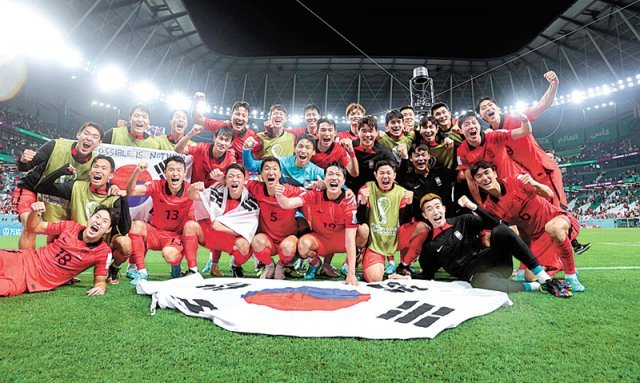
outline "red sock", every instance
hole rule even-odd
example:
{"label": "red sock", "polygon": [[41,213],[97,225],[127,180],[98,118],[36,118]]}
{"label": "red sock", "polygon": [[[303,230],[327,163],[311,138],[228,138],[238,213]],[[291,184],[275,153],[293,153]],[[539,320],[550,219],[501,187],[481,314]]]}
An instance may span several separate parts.
{"label": "red sock", "polygon": [[314,257],[309,260],[309,264],[313,266],[319,265],[320,261],[319,257],[315,256],[317,257]]}
{"label": "red sock", "polygon": [[279,250],[278,248],[279,260],[278,264],[282,266],[286,266],[290,264],[291,262],[295,257],[295,253],[294,253],[290,256],[285,256],[280,248]]}
{"label": "red sock", "polygon": [[271,250],[267,247],[266,246],[263,250],[259,251],[254,251],[254,254],[259,261],[265,265],[270,265],[273,261],[271,257]]}
{"label": "red sock", "polygon": [[409,247],[404,252],[401,256],[401,262],[407,265],[411,265],[422,252],[422,246],[428,235],[428,231],[418,233],[414,238],[410,240]]}
{"label": "red sock", "polygon": [[391,263],[391,262],[395,263],[394,256],[387,256],[387,261]]}
{"label": "red sock", "polygon": [[565,274],[575,274],[576,270],[575,269],[575,264],[573,254],[573,248],[570,240],[568,235],[563,242],[556,243],[561,260],[564,268]]}
{"label": "red sock", "polygon": [[146,253],[145,244],[144,239],[141,234],[137,233],[129,233],[129,237],[131,241],[131,254],[130,258],[133,258],[135,264],[138,270],[145,269],[145,264],[144,260]]}
{"label": "red sock", "polygon": [[197,265],[197,253],[199,245],[197,235],[192,235],[190,236],[182,236],[183,243],[184,255],[186,259],[189,268],[196,267]]}
{"label": "red sock", "polygon": [[233,250],[231,254],[232,258],[233,256],[232,266],[242,266],[251,256],[251,251],[244,255],[242,254],[237,250]]}

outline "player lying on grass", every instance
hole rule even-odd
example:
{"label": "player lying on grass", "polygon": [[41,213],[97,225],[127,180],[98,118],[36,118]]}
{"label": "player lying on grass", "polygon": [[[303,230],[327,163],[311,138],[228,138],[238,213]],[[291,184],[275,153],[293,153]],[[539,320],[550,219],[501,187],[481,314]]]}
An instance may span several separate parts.
{"label": "player lying on grass", "polygon": [[91,266],[94,266],[94,287],[87,291],[87,295],[104,295],[106,288],[107,267],[111,260],[111,250],[102,236],[117,225],[119,218],[115,209],[99,206],[89,218],[86,227],[73,221],[43,222],[38,215],[46,210],[43,202],[34,202],[26,222],[32,233],[58,235],[54,241],[42,248],[17,250],[0,250],[0,297],[20,295],[26,292],[38,292],[51,290],[62,285]]}
{"label": "player lying on grass", "polygon": [[[577,237],[580,229],[577,219],[570,213],[553,204],[554,194],[550,187],[537,181],[528,173],[521,174],[516,177],[512,176],[498,180],[494,163],[481,161],[474,164],[471,170],[471,174],[479,188],[487,193],[483,200],[483,207],[490,212],[512,225],[517,226],[521,234],[529,244],[531,251],[551,275],[564,268],[567,283],[571,286],[573,291],[583,292],[585,288],[579,281],[577,277],[571,241]],[[521,267],[522,279],[524,279],[524,267]]]}
{"label": "player lying on grass", "polygon": [[[465,214],[450,218],[445,218],[445,207],[437,194],[426,194],[420,201],[424,216],[428,221],[432,229],[429,233],[419,260],[422,270],[421,278],[434,279],[436,273],[441,267],[453,277],[467,281],[474,287],[507,292],[532,291],[541,289],[561,298],[571,297],[570,286],[565,282],[551,278],[540,265],[525,243],[510,229],[490,214],[471,202],[465,195],[459,199],[459,204],[472,210],[475,214]],[[512,257],[517,258],[536,274],[540,282],[522,283],[510,281],[513,269]],[[483,247],[480,238],[480,231],[487,228],[492,228],[489,248]]]}

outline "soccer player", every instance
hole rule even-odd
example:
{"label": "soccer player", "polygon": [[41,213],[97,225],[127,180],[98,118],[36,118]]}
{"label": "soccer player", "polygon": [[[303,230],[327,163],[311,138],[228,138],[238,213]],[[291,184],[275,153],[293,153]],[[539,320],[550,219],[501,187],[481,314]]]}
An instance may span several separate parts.
{"label": "soccer player", "polygon": [[189,145],[189,140],[204,130],[201,125],[196,124],[192,128],[178,143],[175,148],[175,151],[182,154],[191,155],[193,159],[191,179],[192,183],[199,182],[204,182],[206,188],[215,183],[218,176],[232,163],[236,163],[236,158],[234,153],[231,149],[232,142],[234,135],[232,128],[224,126],[217,129],[213,143],[206,143],[200,142],[195,144]]}
{"label": "soccer player", "polygon": [[[303,135],[298,137],[293,156],[279,157],[281,168],[281,182],[295,186],[301,186],[307,188],[315,188],[314,184],[323,185],[322,180],[324,176],[324,170],[310,161],[315,153],[315,138],[310,135]],[[261,167],[262,161],[253,159],[251,152],[252,146],[256,142],[248,138],[245,142],[245,148],[243,151],[243,160],[247,170],[252,173],[256,173]]]}
{"label": "soccer player", "polygon": [[398,248],[398,227],[411,220],[413,193],[394,183],[396,176],[396,169],[392,162],[381,160],[375,164],[375,181],[370,181],[360,188],[358,196],[359,204],[357,214],[358,220],[360,224],[359,231],[364,234],[368,229],[369,235],[367,247],[363,254],[363,272],[366,282],[377,282],[383,279],[385,272],[385,257],[392,259]]}
{"label": "soccer player", "polygon": [[442,165],[452,170],[456,170],[458,166],[456,159],[456,152],[460,142],[454,141],[451,137],[443,135],[439,130],[439,122],[432,116],[423,116],[419,122],[419,132],[414,143],[417,146],[423,144],[427,145],[429,153]]}
{"label": "soccer player", "polygon": [[280,104],[273,104],[270,109],[270,115],[269,120],[265,121],[265,131],[257,134],[262,145],[260,152],[254,151],[257,159],[260,159],[265,156],[270,156],[283,157],[293,155],[296,142],[296,136],[292,133],[285,130],[285,125],[288,119],[286,108]]}
{"label": "soccer player", "polygon": [[407,105],[400,108],[400,112],[403,116],[403,120],[404,132],[405,136],[409,135],[410,132],[415,130],[415,122],[416,118],[415,109],[411,106]]}
{"label": "soccer player", "polygon": [[[358,228],[356,214],[356,205],[345,198],[345,192],[342,188],[346,178],[346,170],[339,162],[331,162],[325,169],[325,190],[312,190],[306,191],[297,197],[289,198],[284,195],[285,188],[282,184],[275,186],[277,200],[280,206],[285,209],[293,209],[306,206],[311,213],[309,219],[313,232],[302,235],[298,242],[298,251],[301,258],[310,259],[305,279],[314,279],[319,270],[322,266],[325,274],[332,274],[326,259],[334,253],[347,252],[348,271],[346,275],[346,284],[358,285],[355,274],[356,258],[356,246],[366,246],[366,236],[358,244],[356,237]],[[325,258],[325,265],[321,263],[320,257]]]}
{"label": "soccer player", "polygon": [[359,173],[359,165],[353,147],[352,141],[347,139],[340,143],[336,142],[336,124],[332,119],[322,118],[317,122],[318,128],[317,133],[318,139],[315,152],[311,160],[316,165],[324,169],[329,163],[338,162],[346,169],[350,176],[357,177]]}
{"label": "soccer player", "polygon": [[374,168],[376,163],[381,160],[392,161],[396,166],[400,165],[394,155],[388,150],[380,145],[376,141],[378,136],[377,119],[373,116],[365,116],[358,122],[357,129],[359,139],[353,142],[354,152],[358,161],[359,173],[357,177],[348,176],[346,184],[352,190],[358,190],[367,182],[374,179]]}
{"label": "soccer player", "polygon": [[[233,131],[232,149],[238,162],[242,164],[242,153],[244,142],[248,137],[252,137],[258,141],[257,134],[252,130],[247,127],[250,119],[251,109],[249,103],[242,101],[235,102],[232,107],[231,121],[223,121],[206,118],[198,108],[205,100],[205,94],[202,92],[196,92],[194,96],[194,107],[192,110],[192,117],[194,123],[202,126],[207,130],[215,134],[220,127],[224,126],[231,127]],[[261,149],[261,145],[256,148],[258,154]]]}
{"label": "soccer player", "polygon": [[[497,219],[472,202],[465,196],[459,201],[461,206],[468,208],[477,214],[465,214],[450,218],[445,218],[445,208],[439,196],[434,194],[426,194],[420,201],[424,217],[428,220],[431,228],[419,259],[422,271],[418,278],[434,279],[436,273],[441,267],[453,277],[469,282],[473,287],[508,292],[544,290],[558,297],[566,298],[571,296],[571,291],[565,282],[553,279],[545,272],[524,242],[508,227],[499,223]],[[519,283],[510,280],[513,269],[512,256],[525,263],[537,275],[539,282]],[[486,228],[492,228],[490,248],[483,247],[480,240],[480,231]]]}
{"label": "soccer player", "polygon": [[565,272],[566,282],[577,292],[585,291],[584,286],[578,281],[571,242],[578,235],[580,228],[579,224],[575,217],[568,212],[561,209],[550,202],[554,196],[553,191],[546,185],[536,181],[530,174],[526,173],[515,176],[510,176],[499,180],[493,164],[489,162],[481,161],[473,165],[471,173],[479,187],[488,193],[483,202],[485,209],[518,228],[531,242],[530,247],[532,252],[551,274],[560,270],[557,264],[558,255]]}
{"label": "soccer player", "polygon": [[356,103],[350,103],[346,109],[346,116],[348,121],[350,125],[350,129],[346,131],[338,132],[337,136],[339,140],[349,139],[350,140],[357,140],[359,137],[359,132],[358,134],[360,120],[365,116],[366,112],[365,108],[361,105]]}
{"label": "soccer player", "polygon": [[379,144],[392,152],[402,158],[407,158],[407,150],[414,142],[416,135],[415,130],[411,130],[406,136],[404,132],[404,124],[403,120],[404,118],[401,112],[397,110],[393,110],[385,114],[385,122],[386,134],[380,134]]}
{"label": "soccer player", "polygon": [[[259,224],[259,231],[252,240],[251,246],[257,259],[266,266],[261,278],[266,279],[285,279],[284,267],[289,265],[296,255],[297,241],[297,223],[295,217],[295,210],[289,210],[281,208],[276,198],[276,186],[280,184],[281,174],[280,162],[277,158],[269,156],[262,159],[260,174],[261,181],[248,181],[246,187],[258,202],[260,207]],[[285,184],[283,195],[287,197],[298,197],[304,189]],[[276,266],[271,258],[275,253],[279,253],[279,261]]]}
{"label": "soccer player", "polygon": [[31,205],[27,220],[27,225],[30,231],[37,234],[46,234],[59,237],[44,247],[36,249],[10,250],[0,250],[0,297],[19,295],[28,292],[32,293],[51,290],[62,285],[91,266],[94,266],[94,287],[87,291],[87,295],[103,295],[106,290],[107,267],[111,260],[111,250],[102,237],[118,223],[118,216],[115,210],[100,205],[88,220],[86,227],[72,221],[50,222],[42,222],[37,214],[45,211],[45,203],[36,202]]}
{"label": "soccer player", "polygon": [[456,142],[461,143],[464,139],[460,136],[461,130],[458,119],[452,119],[450,110],[447,104],[442,102],[438,102],[431,106],[430,111],[432,116],[438,121],[439,125],[440,132],[445,136],[449,137]]}
{"label": "soccer player", "polygon": [[110,144],[134,147],[140,147],[154,149],[158,149],[159,145],[155,138],[146,132],[150,124],[150,112],[147,106],[140,104],[136,104],[131,107],[129,115],[130,117],[130,128],[126,126],[111,128],[104,136],[103,142]]}
{"label": "soccer player", "polygon": [[[23,226],[23,230],[19,240],[19,248],[35,248],[35,233],[30,233],[26,226],[26,220],[29,213],[31,204],[36,201],[35,187],[41,179],[64,165],[69,164],[73,165],[76,170],[74,177],[81,180],[87,180],[93,151],[101,143],[104,134],[100,124],[93,122],[85,122],[78,131],[76,136],[77,141],[58,139],[47,142],[36,151],[28,149],[24,150],[17,164],[17,169],[24,172],[31,170],[18,184],[13,193],[12,200]],[[65,211],[62,207],[51,204],[46,204],[51,211],[45,215],[45,221],[47,217],[52,221],[64,219],[64,215],[59,219],[54,219]]]}
{"label": "soccer player", "polygon": [[[148,275],[144,260],[147,250],[160,250],[163,257],[171,266],[171,277],[175,278],[180,276],[180,263],[182,259],[183,246],[182,241],[182,229],[191,217],[192,200],[186,195],[190,185],[184,179],[186,168],[184,159],[179,156],[172,156],[165,159],[164,179],[149,181],[141,185],[137,184],[139,174],[147,169],[149,164],[145,161],[141,161],[131,175],[127,183],[126,190],[128,196],[151,196],[153,203],[152,208],[153,214],[149,223],[137,220],[133,221],[128,235],[131,241],[131,254],[136,266],[137,271],[130,284],[135,286],[140,280],[148,280]],[[189,266],[197,265],[195,258],[186,258]]]}
{"label": "soccer player", "polygon": [[128,201],[123,192],[115,185],[108,185],[116,166],[114,161],[110,156],[98,155],[93,159],[89,173],[89,180],[74,180],[58,183],[58,179],[70,176],[78,171],[69,164],[51,173],[40,182],[35,190],[39,193],[57,197],[64,201],[69,213],[65,213],[64,217],[68,217],[82,225],[86,225],[88,219],[98,205],[103,205],[116,210],[120,218],[116,230],[106,236],[106,241],[114,251],[114,263],[109,270],[110,283],[118,284],[118,265],[122,264],[131,254],[131,243],[127,234],[130,229],[131,223]]}
{"label": "soccer player", "polygon": [[320,115],[320,109],[316,104],[312,103],[305,105],[303,110],[305,125],[306,123],[306,127],[300,127],[288,128],[285,130],[295,134],[296,139],[302,135],[308,134],[314,136],[317,140],[318,136],[318,130]]}
{"label": "soccer player", "polygon": [[[170,125],[171,127],[171,133],[168,135],[156,136],[155,139],[158,142],[160,150],[174,151],[176,145],[179,141],[184,135],[184,131],[188,126],[188,120],[187,113],[182,110],[176,110],[171,113]],[[189,142],[189,144],[194,144],[193,142]]]}
{"label": "soccer player", "polygon": [[[188,192],[189,198],[193,198],[197,221],[189,221],[184,225],[183,240],[186,259],[195,259],[199,243],[212,251],[224,251],[232,256],[232,273],[234,277],[244,277],[242,266],[251,256],[250,245],[258,226],[260,210],[257,200],[249,192],[245,186],[245,169],[235,162],[226,169],[225,174],[224,184],[205,188],[203,183],[199,182],[192,185]],[[197,267],[190,267],[189,273],[197,272]]]}
{"label": "soccer player", "polygon": [[481,160],[489,161],[495,164],[499,170],[499,176],[502,178],[519,174],[525,171],[523,168],[509,157],[506,149],[506,145],[514,140],[519,139],[531,134],[531,126],[526,116],[520,113],[513,116],[519,119],[521,126],[510,131],[500,130],[486,134],[481,131],[481,126],[474,111],[469,111],[459,117],[458,123],[462,130],[465,140],[459,147],[457,151],[458,163],[459,167],[464,173],[471,194],[476,202],[480,203],[481,201],[478,189],[470,173],[470,170],[473,164]]}

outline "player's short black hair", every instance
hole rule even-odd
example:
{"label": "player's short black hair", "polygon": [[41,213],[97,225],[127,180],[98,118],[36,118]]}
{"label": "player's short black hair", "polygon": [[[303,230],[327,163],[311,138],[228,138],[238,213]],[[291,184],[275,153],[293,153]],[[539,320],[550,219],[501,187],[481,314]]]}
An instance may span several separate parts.
{"label": "player's short black hair", "polygon": [[438,131],[440,126],[438,121],[435,117],[426,115],[422,117],[419,122],[419,127],[426,127],[428,123],[429,122],[430,122],[438,128]]}
{"label": "player's short black hair", "polygon": [[231,140],[233,140],[234,134],[234,132],[232,128],[227,126],[222,126],[217,130],[215,134],[215,138],[219,137],[220,136],[226,136]]}
{"label": "player's short black hair", "polygon": [[110,217],[111,223],[110,227],[113,229],[114,228],[119,224],[120,218],[120,212],[113,208],[100,204],[102,205],[97,206],[90,216],[92,216],[99,212],[99,211],[103,210],[107,211]]}
{"label": "player's short black hair", "polygon": [[311,142],[314,148],[315,148],[316,143],[316,139],[313,135],[307,134],[303,134],[299,136],[296,141],[296,145],[303,140],[307,140]]}
{"label": "player's short black hair", "polygon": [[441,107],[445,107],[448,110],[450,110],[449,106],[446,103],[442,102],[436,102],[431,106],[430,111],[431,115],[433,115],[435,110],[441,108]]}
{"label": "player's short black hair", "polygon": [[379,160],[375,163],[374,168],[374,172],[377,172],[378,169],[383,166],[390,166],[393,170],[395,172],[397,171],[396,166],[396,165],[394,162],[386,160]]}
{"label": "player's short black hair", "polygon": [[184,113],[187,117],[188,119],[189,115],[186,110],[180,109],[175,109],[170,112],[170,120],[173,119],[176,113],[180,112]]}
{"label": "player's short black hair", "polygon": [[480,98],[476,104],[475,110],[477,114],[478,113],[480,112],[480,104],[485,101],[490,101],[493,103],[497,106],[499,105],[497,101],[492,97],[488,96],[483,96],[485,97]]}
{"label": "player's short black hair", "polygon": [[370,126],[368,127],[378,129],[376,116],[368,115],[366,116],[361,118],[358,122],[357,130],[358,129],[359,130],[365,125]]}
{"label": "player's short black hair", "polygon": [[285,113],[286,114],[288,114],[287,110],[285,106],[281,104],[275,104],[270,107],[270,113],[271,113],[276,110],[279,110]]}
{"label": "player's short black hair", "polygon": [[83,132],[86,128],[91,127],[95,128],[98,132],[100,137],[100,141],[102,141],[104,135],[104,131],[102,127],[99,123],[91,121],[87,121],[79,128],[78,133],[79,133]]}
{"label": "player's short black hair", "polygon": [[233,105],[231,110],[234,111],[239,108],[242,107],[244,107],[249,115],[251,112],[251,107],[249,103],[245,101],[236,101]]}
{"label": "player's short black hair", "polygon": [[131,118],[136,110],[139,109],[147,114],[149,117],[150,118],[151,116],[149,107],[143,104],[134,104],[131,108],[129,113],[129,117]]}
{"label": "player's short black hair", "polygon": [[324,171],[325,169],[325,174],[326,176],[326,172],[329,167],[336,167],[342,172],[344,177],[346,178],[347,172],[346,168],[339,162],[337,161],[333,161],[331,162],[325,166]]}
{"label": "player's short black hair", "polygon": [[240,171],[244,174],[246,174],[245,168],[242,165],[238,163],[231,163],[225,170],[225,177],[229,172],[230,170],[235,169]]}
{"label": "player's short black hair", "polygon": [[458,126],[462,127],[462,126],[466,120],[473,117],[474,118],[476,118],[476,120],[480,121],[480,119],[476,113],[474,111],[470,110],[462,114],[458,117]]}
{"label": "player's short black hair", "polygon": [[497,169],[496,165],[489,161],[481,160],[474,163],[471,168],[471,173],[472,177],[476,175],[481,169],[487,169],[491,168],[495,171]]}
{"label": "player's short black hair", "polygon": [[305,104],[303,111],[303,113],[305,113],[309,110],[316,110],[320,115],[320,108],[314,103],[310,103],[306,105]]}
{"label": "player's short black hair", "polygon": [[392,110],[385,114],[385,125],[388,125],[391,120],[396,119],[400,119],[401,121],[403,120],[403,116],[401,112],[398,110]]}
{"label": "player's short black hair", "polygon": [[335,121],[332,119],[327,118],[325,117],[321,117],[317,122],[317,124],[318,128],[321,124],[325,123],[329,124],[334,127],[333,128],[337,130],[337,127]]}
{"label": "player's short black hair", "polygon": [[183,166],[186,170],[186,163],[183,157],[176,155],[174,155],[167,158],[163,161],[165,165],[165,169],[168,166],[169,162],[175,162],[183,165]]}
{"label": "player's short black hair", "polygon": [[419,151],[425,151],[429,153],[429,148],[426,144],[422,143],[422,144],[417,145],[413,145],[409,148],[408,155],[410,159],[411,157],[411,155],[416,152]]}
{"label": "player's short black hair", "polygon": [[274,156],[266,156],[262,158],[262,162],[260,167],[260,171],[261,173],[264,167],[267,162],[274,162],[278,164],[280,170],[281,168],[281,164],[279,160]]}
{"label": "player's short black hair", "polygon": [[109,162],[111,168],[111,172],[115,171],[115,162],[113,158],[112,157],[101,154],[94,157],[91,163],[91,167],[97,160],[101,159],[105,160]]}
{"label": "player's short black hair", "polygon": [[399,110],[401,113],[404,110],[410,110],[414,112],[415,114],[415,108],[414,110],[413,106],[409,105],[404,105],[406,106],[402,106]]}

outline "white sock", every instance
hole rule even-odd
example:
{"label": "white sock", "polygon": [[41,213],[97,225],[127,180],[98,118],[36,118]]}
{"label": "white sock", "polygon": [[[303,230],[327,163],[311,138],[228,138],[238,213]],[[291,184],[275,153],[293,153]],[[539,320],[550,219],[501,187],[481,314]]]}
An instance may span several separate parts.
{"label": "white sock", "polygon": [[138,273],[142,273],[147,274],[147,272],[146,268],[141,268],[143,269],[138,270]]}
{"label": "white sock", "polygon": [[577,279],[577,275],[575,273],[573,274],[565,274],[565,279]]}
{"label": "white sock", "polygon": [[188,269],[191,270],[197,273],[198,271],[198,267],[196,266]]}

